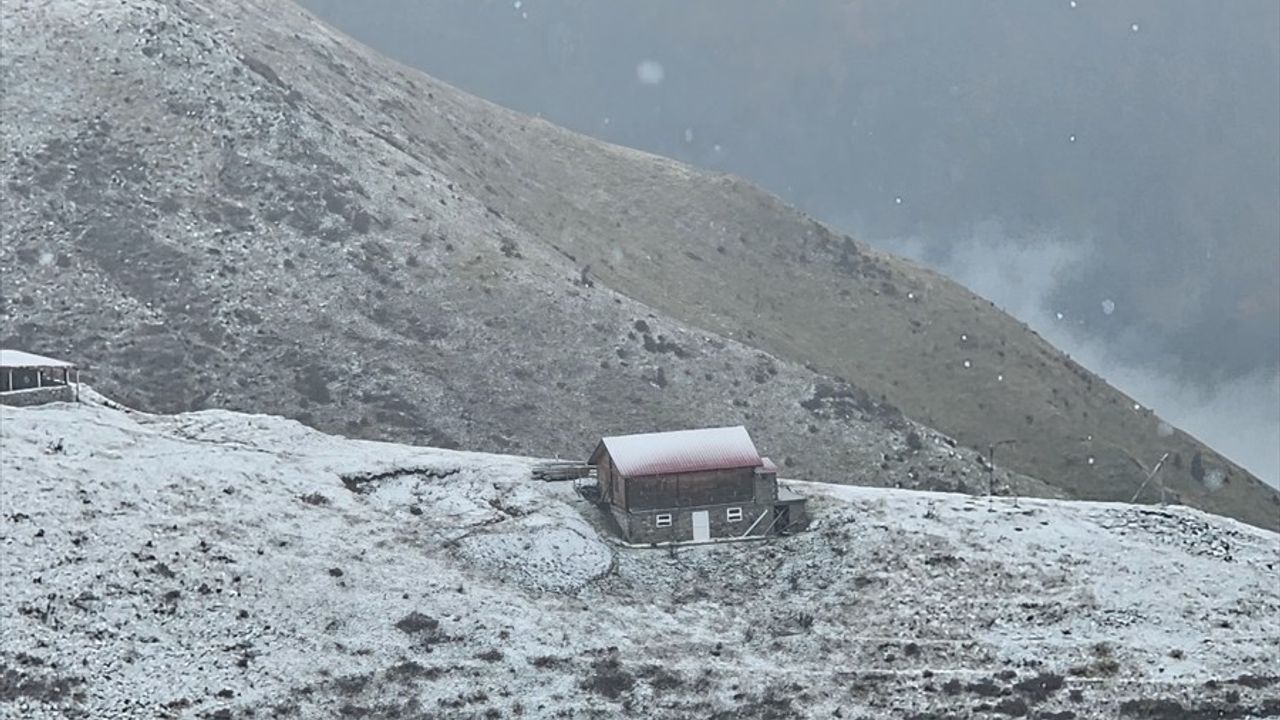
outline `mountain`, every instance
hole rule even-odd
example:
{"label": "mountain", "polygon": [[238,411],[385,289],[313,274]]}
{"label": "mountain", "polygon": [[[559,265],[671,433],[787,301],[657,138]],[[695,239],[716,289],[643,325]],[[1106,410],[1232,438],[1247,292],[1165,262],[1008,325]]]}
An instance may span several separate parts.
{"label": "mountain", "polygon": [[87,392],[88,403],[0,409],[4,562],[1,580],[0,714],[17,717],[381,718],[456,717],[707,717],[726,718],[1027,716],[1041,718],[1275,717],[1279,686],[1280,595],[1273,580],[1280,535],[1186,508],[1003,498],[788,482],[811,499],[812,530],[771,541],[656,550],[621,547],[603,527],[601,513],[565,484],[531,481],[531,459],[342,439],[278,417],[211,410],[169,416],[132,412]]}
{"label": "mountain", "polygon": [[[916,239],[953,272],[973,236],[991,238],[997,219],[1001,246],[1012,255],[1040,250],[1046,240],[1090,242],[1071,254],[1080,266],[1037,274],[1034,287],[1078,330],[1147,365],[1181,369],[1184,383],[1280,370],[1280,287],[1273,280],[1280,262],[1280,5],[1270,0],[1239,0],[1228,5],[1144,0],[1115,3],[1007,3],[1000,0],[921,4],[896,0],[811,0],[802,5],[726,0],[629,2],[479,3],[462,0],[383,0],[372,7],[338,0],[300,0],[302,4],[371,47],[480,96],[605,140],[746,176],[831,222],[845,223],[872,238]],[[1106,314],[1099,307],[1106,298],[1120,311]]]}
{"label": "mountain", "polygon": [[[379,56],[288,3],[220,0],[121,3],[87,0],[76,3],[4,3],[3,210],[4,342],[88,364],[94,383],[133,406],[164,412],[216,406],[286,414],[322,429],[361,436],[521,454],[582,456],[602,434],[718,424],[746,424],[790,474],[813,480],[983,492],[989,481],[979,452],[997,441],[1001,492],[1129,500],[1160,456],[1170,453],[1160,477],[1174,500],[1270,528],[1280,527],[1280,495],[1203,445],[1155,417],[985,301],[940,276],[836,234],[748,183],[586,138],[480,100]],[[1139,499],[1157,499],[1156,482]]]}

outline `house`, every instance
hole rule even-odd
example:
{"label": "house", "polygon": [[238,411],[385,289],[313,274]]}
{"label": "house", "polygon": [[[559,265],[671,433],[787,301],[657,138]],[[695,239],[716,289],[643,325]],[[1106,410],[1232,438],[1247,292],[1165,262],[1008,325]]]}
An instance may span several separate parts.
{"label": "house", "polygon": [[766,458],[761,457],[745,428],[738,426],[607,437],[601,440],[587,462],[595,467],[601,503],[611,513],[626,541],[645,544],[718,541],[766,536],[800,528],[806,523],[804,498],[777,487],[777,468]]}
{"label": "house", "polygon": [[0,404],[17,405],[32,405],[53,402],[79,400],[79,373],[75,364],[18,350],[0,349]]}

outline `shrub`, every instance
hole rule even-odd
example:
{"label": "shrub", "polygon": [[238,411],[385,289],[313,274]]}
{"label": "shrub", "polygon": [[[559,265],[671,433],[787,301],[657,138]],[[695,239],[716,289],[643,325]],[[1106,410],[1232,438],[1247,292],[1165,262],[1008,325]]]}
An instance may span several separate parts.
{"label": "shrub", "polygon": [[923,447],[923,442],[918,432],[914,430],[909,431],[906,437],[906,443],[909,449],[913,451],[920,451]]}

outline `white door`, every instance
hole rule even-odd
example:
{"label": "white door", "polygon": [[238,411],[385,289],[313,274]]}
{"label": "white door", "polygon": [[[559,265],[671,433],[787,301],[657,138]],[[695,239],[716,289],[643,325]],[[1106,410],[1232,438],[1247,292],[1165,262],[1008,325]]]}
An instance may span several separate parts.
{"label": "white door", "polygon": [[692,529],[694,542],[704,542],[710,540],[709,515],[708,511],[696,511],[692,513]]}

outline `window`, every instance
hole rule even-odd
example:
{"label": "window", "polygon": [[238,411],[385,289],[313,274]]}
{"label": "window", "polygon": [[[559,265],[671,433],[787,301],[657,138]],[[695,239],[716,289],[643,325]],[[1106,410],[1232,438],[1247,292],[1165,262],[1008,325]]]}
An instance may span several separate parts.
{"label": "window", "polygon": [[659,514],[655,516],[655,526],[660,528],[672,526],[672,514]]}
{"label": "window", "polygon": [[734,507],[726,509],[726,519],[730,522],[737,522],[743,520],[743,509],[739,507]]}

